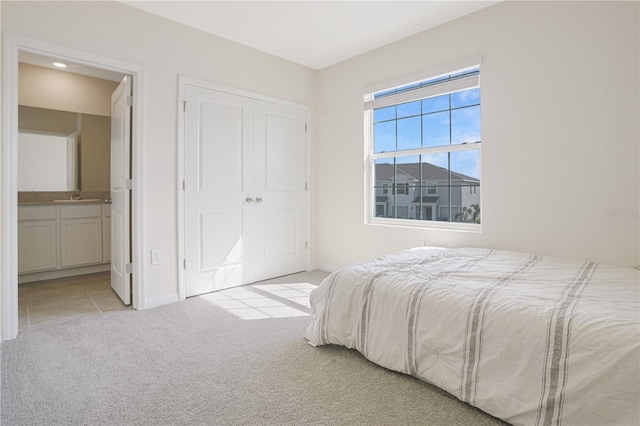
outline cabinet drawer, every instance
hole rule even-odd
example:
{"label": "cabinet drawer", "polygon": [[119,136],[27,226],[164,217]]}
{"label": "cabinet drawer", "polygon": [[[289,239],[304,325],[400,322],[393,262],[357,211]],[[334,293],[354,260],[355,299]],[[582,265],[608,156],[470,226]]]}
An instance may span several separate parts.
{"label": "cabinet drawer", "polygon": [[97,217],[101,217],[102,213],[102,205],[98,204],[92,204],[90,205],[60,206],[60,217],[64,219],[65,218],[82,218]]}
{"label": "cabinet drawer", "polygon": [[22,206],[18,208],[18,220],[39,220],[56,219],[56,206]]}

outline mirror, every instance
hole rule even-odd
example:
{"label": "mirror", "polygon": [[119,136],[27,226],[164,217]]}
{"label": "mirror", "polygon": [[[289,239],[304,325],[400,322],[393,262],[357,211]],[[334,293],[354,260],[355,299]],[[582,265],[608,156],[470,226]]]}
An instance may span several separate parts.
{"label": "mirror", "polygon": [[56,134],[24,132],[20,131],[18,137],[18,191],[71,191],[76,189],[77,180],[76,171],[76,132],[66,136]]}
{"label": "mirror", "polygon": [[18,158],[18,191],[69,191],[76,189],[83,191],[109,191],[110,169],[110,133],[111,121],[109,117],[32,107],[20,105],[18,117],[19,125]]}

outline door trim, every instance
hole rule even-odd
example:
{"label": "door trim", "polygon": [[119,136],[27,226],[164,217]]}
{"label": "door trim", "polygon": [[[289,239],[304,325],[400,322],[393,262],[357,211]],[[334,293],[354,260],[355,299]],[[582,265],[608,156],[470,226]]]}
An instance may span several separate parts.
{"label": "door trim", "polygon": [[50,56],[89,66],[131,75],[133,79],[133,96],[139,102],[134,102],[133,109],[131,147],[132,145],[133,189],[131,209],[132,233],[131,231],[132,259],[135,266],[132,276],[134,301],[133,309],[142,309],[146,308],[146,299],[144,253],[144,241],[142,227],[144,212],[143,200],[144,132],[143,126],[145,70],[143,66],[10,33],[4,33],[2,60],[2,126],[0,159],[1,177],[0,187],[2,191],[0,198],[0,230],[2,237],[0,245],[1,340],[5,341],[15,338],[18,333],[17,219],[17,144],[18,122],[18,52],[23,51],[45,56]]}
{"label": "door trim", "polygon": [[304,110],[307,129],[305,133],[305,178],[307,183],[305,213],[305,222],[306,258],[305,262],[307,271],[311,264],[311,205],[310,140],[310,106],[300,104],[221,85],[185,76],[178,75],[178,140],[177,173],[178,200],[177,207],[178,233],[178,291],[179,301],[186,300],[186,273],[184,265],[185,259],[185,231],[184,222],[185,194],[183,183],[185,176],[184,172],[185,144],[185,125],[184,121],[185,111],[185,87],[189,85],[245,97],[271,103],[294,108]]}

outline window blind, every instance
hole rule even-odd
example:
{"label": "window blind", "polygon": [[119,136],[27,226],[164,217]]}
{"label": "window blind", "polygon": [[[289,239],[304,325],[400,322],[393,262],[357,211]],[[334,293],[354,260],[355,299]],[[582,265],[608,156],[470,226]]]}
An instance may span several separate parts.
{"label": "window blind", "polygon": [[466,90],[479,87],[479,72],[462,76],[423,86],[416,87],[416,88],[387,95],[376,98],[370,99],[364,102],[364,110],[371,110],[405,103],[415,101]]}

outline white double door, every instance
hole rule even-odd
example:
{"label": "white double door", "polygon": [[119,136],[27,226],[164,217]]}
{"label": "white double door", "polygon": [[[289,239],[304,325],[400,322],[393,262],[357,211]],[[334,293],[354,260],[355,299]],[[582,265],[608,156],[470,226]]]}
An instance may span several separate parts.
{"label": "white double door", "polygon": [[184,214],[185,292],[187,297],[305,270],[306,266],[306,175],[305,110],[186,84],[185,89],[185,210]]}

